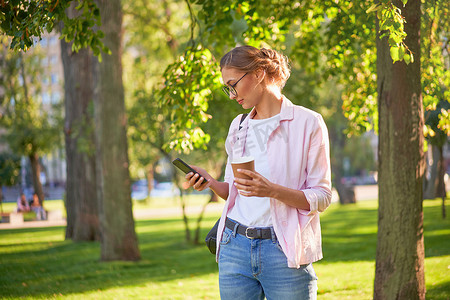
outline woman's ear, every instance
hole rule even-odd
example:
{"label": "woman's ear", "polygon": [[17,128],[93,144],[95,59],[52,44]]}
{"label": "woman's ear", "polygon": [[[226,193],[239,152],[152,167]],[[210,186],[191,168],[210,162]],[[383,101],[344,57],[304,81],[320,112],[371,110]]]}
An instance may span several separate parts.
{"label": "woman's ear", "polygon": [[258,81],[258,83],[262,82],[264,80],[265,76],[265,70],[262,68],[259,69],[255,72],[255,76]]}

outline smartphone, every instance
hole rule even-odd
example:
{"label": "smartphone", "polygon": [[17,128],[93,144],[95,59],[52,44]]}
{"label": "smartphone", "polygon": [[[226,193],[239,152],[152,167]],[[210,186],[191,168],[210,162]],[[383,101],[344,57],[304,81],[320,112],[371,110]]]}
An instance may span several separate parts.
{"label": "smartphone", "polygon": [[[195,174],[197,174],[198,173],[201,177],[202,175],[200,174],[192,168],[182,160],[180,158],[176,158],[176,159],[172,161],[173,164],[182,171],[186,174],[192,172]],[[203,180],[202,184],[207,182],[207,181],[204,177]]]}

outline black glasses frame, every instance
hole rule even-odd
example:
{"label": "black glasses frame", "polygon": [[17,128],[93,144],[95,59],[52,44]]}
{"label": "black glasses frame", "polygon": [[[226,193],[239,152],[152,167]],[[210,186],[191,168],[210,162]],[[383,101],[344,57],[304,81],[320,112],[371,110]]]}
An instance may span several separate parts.
{"label": "black glasses frame", "polygon": [[238,80],[232,85],[228,85],[224,84],[222,88],[223,92],[229,97],[231,96],[229,95],[237,96],[237,92],[235,88],[238,83],[249,73],[247,72]]}

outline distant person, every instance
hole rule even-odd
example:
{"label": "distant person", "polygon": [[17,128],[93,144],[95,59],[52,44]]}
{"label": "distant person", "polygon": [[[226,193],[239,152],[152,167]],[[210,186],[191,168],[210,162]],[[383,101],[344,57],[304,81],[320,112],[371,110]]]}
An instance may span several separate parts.
{"label": "distant person", "polygon": [[21,193],[17,200],[17,205],[16,212],[28,212],[30,211],[30,207],[28,201],[27,203],[26,197],[24,193]]}
{"label": "distant person", "polygon": [[36,214],[37,220],[45,220],[46,218],[46,213],[39,200],[39,198],[37,194],[35,192],[33,195],[33,201],[31,205],[31,210],[35,212]]}

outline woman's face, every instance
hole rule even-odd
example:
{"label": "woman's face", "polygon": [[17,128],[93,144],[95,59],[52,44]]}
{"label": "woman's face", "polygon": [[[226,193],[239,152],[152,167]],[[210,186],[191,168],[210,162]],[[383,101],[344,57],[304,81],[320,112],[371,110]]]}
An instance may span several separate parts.
{"label": "woman's face", "polygon": [[[223,83],[230,86],[233,86],[237,93],[237,95],[230,94],[230,99],[236,100],[244,109],[248,109],[254,107],[259,101],[261,97],[262,91],[261,86],[258,84],[260,83],[255,72],[249,73],[245,76],[246,73],[236,69],[226,67],[222,69],[222,75]],[[238,82],[239,78],[241,80]],[[235,86],[234,84],[237,82]]]}

